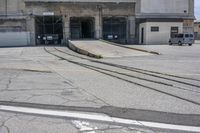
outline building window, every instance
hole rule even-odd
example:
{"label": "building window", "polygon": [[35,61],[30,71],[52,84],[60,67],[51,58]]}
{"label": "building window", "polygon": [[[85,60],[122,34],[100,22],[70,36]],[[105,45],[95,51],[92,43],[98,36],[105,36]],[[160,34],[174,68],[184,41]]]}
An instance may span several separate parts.
{"label": "building window", "polygon": [[178,34],[179,28],[177,27],[171,27],[171,37],[174,37],[174,35]]}
{"label": "building window", "polygon": [[159,27],[154,26],[152,27],[151,28],[151,32],[159,32]]}

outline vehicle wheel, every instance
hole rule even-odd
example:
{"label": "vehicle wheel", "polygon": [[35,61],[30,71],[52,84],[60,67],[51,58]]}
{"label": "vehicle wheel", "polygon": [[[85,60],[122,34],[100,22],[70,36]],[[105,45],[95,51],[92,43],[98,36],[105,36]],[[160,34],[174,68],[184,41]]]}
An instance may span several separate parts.
{"label": "vehicle wheel", "polygon": [[169,45],[172,45],[172,42],[170,40]]}
{"label": "vehicle wheel", "polygon": [[178,45],[181,46],[182,46],[182,44],[179,40]]}
{"label": "vehicle wheel", "polygon": [[192,46],[192,44],[189,44],[189,46]]}

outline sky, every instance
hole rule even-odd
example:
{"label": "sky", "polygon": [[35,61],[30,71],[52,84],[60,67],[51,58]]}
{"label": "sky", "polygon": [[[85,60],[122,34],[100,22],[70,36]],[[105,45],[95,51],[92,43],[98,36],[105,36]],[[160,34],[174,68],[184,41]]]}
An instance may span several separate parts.
{"label": "sky", "polygon": [[195,15],[197,20],[200,20],[200,0],[195,0]]}

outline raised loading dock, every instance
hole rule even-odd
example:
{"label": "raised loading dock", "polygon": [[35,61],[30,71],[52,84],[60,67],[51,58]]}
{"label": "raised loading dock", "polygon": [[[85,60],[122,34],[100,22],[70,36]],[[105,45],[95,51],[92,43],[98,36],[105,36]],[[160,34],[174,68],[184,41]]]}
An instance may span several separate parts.
{"label": "raised loading dock", "polygon": [[144,50],[124,47],[121,47],[117,46],[105,41],[95,40],[70,40],[69,42],[69,46],[72,50],[81,54],[96,58],[108,58],[123,57],[140,56],[145,56],[154,55],[149,52]]}
{"label": "raised loading dock", "polygon": [[70,27],[71,35],[71,39],[93,39],[94,37],[94,32],[95,34],[94,27],[94,18],[90,17],[74,17],[70,18]]}
{"label": "raised loading dock", "polygon": [[39,45],[43,45],[58,44],[62,44],[63,36],[63,26],[62,17],[60,16],[36,16],[35,19],[36,35],[36,44]]}

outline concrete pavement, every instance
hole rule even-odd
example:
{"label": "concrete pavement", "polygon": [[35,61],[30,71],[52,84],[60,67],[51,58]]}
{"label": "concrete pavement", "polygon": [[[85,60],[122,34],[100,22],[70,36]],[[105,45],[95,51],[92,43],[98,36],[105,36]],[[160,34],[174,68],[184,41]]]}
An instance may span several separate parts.
{"label": "concrete pavement", "polygon": [[[73,81],[66,79],[57,73],[49,67],[51,64],[55,64],[54,60],[58,60],[54,57],[48,55],[50,54],[44,52],[42,47],[37,47],[33,48],[14,48],[2,49],[6,54],[1,56],[0,77],[0,85],[1,87],[0,100],[7,101],[13,101],[22,102],[24,101],[29,102],[49,104],[64,105],[72,105],[91,106],[92,104],[96,107],[99,107],[106,104],[104,104],[93,96],[87,93],[87,92],[73,84]],[[68,64],[69,69],[75,65],[72,64]],[[59,63],[56,63],[57,69],[61,69],[59,67]],[[65,65],[61,67],[65,70]],[[41,54],[37,53],[41,51]]]}
{"label": "concrete pavement", "polygon": [[196,45],[197,44],[200,44],[200,40],[195,40]]}
{"label": "concrete pavement", "polygon": [[81,132],[90,133],[124,133],[122,132],[129,133],[142,133],[144,132],[153,133],[151,130],[147,129],[135,128],[129,127],[125,127],[118,125],[106,124],[104,123],[90,122],[82,120],[69,120],[60,118],[46,117],[37,116],[11,113],[0,112],[0,132],[3,133],[67,133],[77,133]]}
{"label": "concrete pavement", "polygon": [[[176,123],[178,119],[182,118],[183,124],[189,124],[194,125],[198,123],[200,111],[200,107],[197,105],[151,90],[145,89],[136,85],[125,82],[85,68],[68,62],[46,53],[42,47],[27,47],[23,48],[4,48],[0,49],[0,86],[1,90],[0,97],[0,101],[23,102],[42,104],[65,106],[69,108],[96,112],[100,111],[104,113],[109,113],[114,116],[129,118],[134,118],[138,119],[164,122],[171,123]],[[159,56],[158,55],[137,57],[106,58],[101,61],[104,61],[129,66],[184,76],[200,79],[199,73],[199,65],[200,67],[199,56],[200,45],[195,45],[191,47],[183,46],[184,47],[175,46],[148,46],[148,49],[153,49],[161,52],[163,54]],[[65,128],[61,131],[57,128],[62,128],[62,126],[57,124],[51,125],[53,127],[48,127],[48,120],[53,122],[63,120],[55,118],[43,118],[36,116],[39,121],[33,121],[30,125],[22,120],[10,119],[8,123],[3,124],[5,120],[4,116],[17,114],[13,113],[2,112],[1,116],[2,124],[3,125],[0,131],[5,132],[8,126],[13,132],[21,133],[38,126],[39,127],[38,132],[48,132],[49,130],[63,132],[67,132]],[[199,93],[195,93],[176,89],[171,90],[158,85],[156,87],[160,89],[192,100],[199,101]],[[136,127],[127,128],[122,126],[116,129],[110,130],[107,132],[138,132]],[[71,120],[66,120],[69,121],[64,124],[72,133],[80,130],[76,127],[81,123],[79,122],[75,126]],[[77,61],[85,62],[90,64],[91,62],[72,57],[63,54],[59,54],[65,57]],[[144,130],[139,128],[141,132],[154,132],[155,129]],[[76,54],[64,47],[59,47],[59,49]],[[198,90],[198,88],[183,86],[190,90]],[[99,123],[93,122],[89,122],[90,124],[99,125]],[[20,114],[24,117],[33,117]],[[40,123],[40,119],[44,124]],[[98,127],[102,127],[101,123]],[[21,128],[17,129],[17,127],[25,127]],[[104,126],[108,126],[107,124],[103,125]]]}
{"label": "concrete pavement", "polygon": [[[84,73],[91,75],[93,72],[78,66],[68,63],[50,55],[44,51],[43,47],[28,47],[22,48],[4,48],[0,49],[0,93],[0,101],[7,101],[14,102],[16,106],[18,102],[25,102],[30,104],[34,103],[52,105],[65,106],[73,109],[77,109],[79,106],[81,110],[93,110],[88,108],[94,108],[94,111],[103,106],[108,106],[108,104],[83,88],[78,87],[74,81],[56,71],[61,70],[67,72],[71,73],[71,72],[79,74]],[[86,132],[96,133],[127,132],[136,133],[139,131],[143,132],[144,131],[152,132],[151,130],[138,128],[134,127],[127,127],[116,125],[93,122],[81,120],[73,120],[69,119],[45,117],[33,115],[29,115],[21,114],[17,113],[5,112],[0,111],[0,133],[42,133],[46,132],[51,133],[58,133],[71,132],[69,133]],[[77,108],[73,108],[72,106],[77,107]]]}

